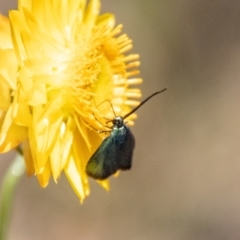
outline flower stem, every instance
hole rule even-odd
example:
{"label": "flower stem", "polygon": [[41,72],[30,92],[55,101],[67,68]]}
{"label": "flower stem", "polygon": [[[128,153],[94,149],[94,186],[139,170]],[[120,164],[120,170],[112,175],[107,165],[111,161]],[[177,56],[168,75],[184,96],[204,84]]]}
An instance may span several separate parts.
{"label": "flower stem", "polygon": [[12,208],[12,203],[14,194],[17,184],[19,181],[25,170],[25,167],[23,159],[19,154],[17,154],[13,162],[10,166],[3,179],[1,188],[0,197],[0,240],[4,240],[7,238],[7,234],[8,226],[10,220],[10,216]]}

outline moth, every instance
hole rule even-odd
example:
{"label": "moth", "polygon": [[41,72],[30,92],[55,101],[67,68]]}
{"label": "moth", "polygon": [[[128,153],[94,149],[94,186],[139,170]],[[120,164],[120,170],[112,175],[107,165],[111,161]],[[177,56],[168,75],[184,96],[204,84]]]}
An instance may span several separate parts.
{"label": "moth", "polygon": [[133,135],[130,129],[126,124],[124,120],[132,114],[145,103],[154,96],[168,90],[165,88],[160,91],[158,91],[152,94],[144,100],[136,107],[124,116],[117,116],[111,120],[112,124],[111,131],[109,136],[105,138],[98,148],[93,154],[90,158],[86,166],[86,171],[87,175],[95,179],[99,180],[103,180],[115,173],[119,170],[131,170],[133,152],[135,145],[135,140]]}

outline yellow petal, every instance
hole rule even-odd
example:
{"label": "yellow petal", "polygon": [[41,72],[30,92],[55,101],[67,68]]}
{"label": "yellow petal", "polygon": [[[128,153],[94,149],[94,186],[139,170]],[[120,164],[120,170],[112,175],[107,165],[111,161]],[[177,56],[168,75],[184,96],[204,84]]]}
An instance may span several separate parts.
{"label": "yellow petal", "polygon": [[83,119],[79,118],[75,115],[74,116],[75,120],[77,124],[78,129],[85,141],[88,148],[89,150],[91,147],[89,140],[87,131],[86,126],[82,120]]}
{"label": "yellow petal", "polygon": [[57,140],[56,140],[50,155],[50,159],[52,171],[52,174],[55,181],[56,182],[60,175],[60,173],[64,168],[67,163],[72,147],[73,136],[73,132],[75,128],[75,124],[71,118],[69,118],[66,125],[64,121],[61,124],[61,128],[59,136]]}
{"label": "yellow petal", "polygon": [[0,77],[0,87],[1,91],[0,98],[0,109],[3,111],[7,111],[10,106],[11,102],[10,90],[9,86],[4,82],[6,81],[1,81],[1,74]]}
{"label": "yellow petal", "polygon": [[41,58],[42,55],[39,49],[42,46],[37,42],[39,42],[38,39],[34,38],[34,36],[30,34],[32,33],[26,31],[22,31],[21,33],[21,37],[24,47],[26,54],[28,59],[32,59]]}
{"label": "yellow petal", "polygon": [[18,0],[18,9],[21,10],[23,8],[29,9],[29,11],[32,7],[32,0]]}
{"label": "yellow petal", "polygon": [[33,82],[32,77],[32,75],[28,68],[24,67],[19,71],[19,73],[18,80],[20,84],[21,88],[26,95],[27,95],[30,90],[31,90]]}
{"label": "yellow petal", "polygon": [[37,147],[37,139],[35,136],[34,127],[29,127],[28,132],[30,141],[29,142],[31,150],[33,162],[35,168],[35,172],[36,174],[40,174],[43,172],[46,165],[49,159],[50,152],[49,150],[44,152],[40,152]]}
{"label": "yellow petal", "polygon": [[42,104],[46,104],[47,102],[47,96],[46,87],[44,83],[42,83],[36,82],[32,84],[32,87],[30,91],[29,91],[30,93],[28,97],[28,104],[32,106],[37,106]]}
{"label": "yellow petal", "polygon": [[0,50],[0,60],[1,58],[0,65],[0,74],[7,85],[12,89],[16,89],[17,77],[18,64],[17,61],[15,54],[15,52],[11,49],[6,49],[4,50]]}
{"label": "yellow petal", "polygon": [[109,184],[109,180],[105,179],[107,180],[100,180],[102,181],[99,180],[97,181],[99,185],[105,189],[107,191],[109,191],[110,187]]}
{"label": "yellow petal", "polygon": [[87,7],[84,18],[83,23],[84,21],[85,29],[84,35],[87,40],[92,32],[93,27],[96,21],[97,16],[99,15],[100,7],[100,1],[98,0],[90,0],[90,1]]}
{"label": "yellow petal", "polygon": [[73,134],[75,132],[76,126],[75,122],[73,118],[69,117],[66,125],[65,126],[65,127],[62,139],[61,151],[61,170],[63,170],[66,164],[72,148],[73,140],[74,137]]}
{"label": "yellow petal", "polygon": [[52,150],[50,154],[50,162],[52,173],[53,178],[56,183],[58,178],[59,178],[61,170],[61,139],[59,139],[61,138],[57,139]]}
{"label": "yellow petal", "polygon": [[60,132],[60,129],[63,116],[61,109],[59,109],[59,99],[55,99],[44,108],[42,110],[41,107],[34,107],[34,113],[35,119],[33,120],[34,122],[35,134],[37,141],[37,145],[39,152],[43,152],[50,149],[57,137]]}
{"label": "yellow petal", "polygon": [[65,173],[73,189],[77,195],[80,199],[82,202],[85,197],[86,195],[84,188],[82,178],[80,174],[79,173],[78,168],[75,161],[74,157],[71,155],[67,165],[66,165],[65,169]]}
{"label": "yellow petal", "polygon": [[44,168],[44,169],[41,174],[37,174],[37,176],[40,186],[44,188],[47,187],[47,186],[49,182],[49,180],[51,176],[51,170],[50,163],[48,163]]}
{"label": "yellow petal", "polygon": [[102,26],[108,28],[110,29],[108,30],[112,30],[114,28],[115,24],[115,16],[113,14],[105,13],[107,14],[103,14],[97,17],[96,24],[96,26]]}
{"label": "yellow petal", "polygon": [[30,112],[29,107],[26,103],[18,103],[14,105],[14,108],[15,112],[13,112],[13,119],[14,123],[20,126],[22,126],[27,127],[31,125],[32,120],[32,116]]}
{"label": "yellow petal", "polygon": [[30,147],[29,142],[28,140],[27,140],[22,143],[22,147],[24,156],[24,160],[25,162],[27,175],[30,176],[35,174],[35,168],[32,156]]}
{"label": "yellow petal", "polygon": [[9,15],[12,32],[12,38],[15,51],[16,55],[18,59],[19,65],[22,65],[23,60],[26,59],[27,55],[22,41],[21,33],[23,32],[27,32],[30,30],[28,30],[26,22],[22,15],[21,16],[20,12],[12,10],[12,11],[9,12]]}
{"label": "yellow petal", "polygon": [[6,49],[14,47],[12,45],[11,33],[10,30],[10,26],[8,18],[7,18],[0,14],[0,40],[1,38],[0,45],[0,49]]}
{"label": "yellow petal", "polygon": [[27,128],[19,126],[13,123],[12,118],[12,107],[10,107],[4,119],[2,119],[2,122],[0,136],[0,152],[6,152],[17,146],[27,138]]}
{"label": "yellow petal", "polygon": [[[69,3],[68,4],[68,8],[66,25],[70,25],[69,26],[76,24],[79,24],[79,22],[82,22],[83,14],[84,10],[86,6],[86,0],[70,0],[65,2]],[[66,9],[62,8],[62,12],[63,16],[64,14],[66,15],[64,10]],[[57,5],[57,2],[56,3]]]}

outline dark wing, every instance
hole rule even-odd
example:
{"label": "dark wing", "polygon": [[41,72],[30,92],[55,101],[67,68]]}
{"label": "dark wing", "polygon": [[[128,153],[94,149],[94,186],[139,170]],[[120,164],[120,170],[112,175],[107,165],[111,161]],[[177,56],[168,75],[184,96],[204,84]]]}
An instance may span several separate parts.
{"label": "dark wing", "polygon": [[86,173],[92,178],[101,180],[105,179],[116,172],[119,169],[123,170],[127,170],[131,168],[132,159],[133,151],[135,143],[134,137],[131,132],[129,128],[124,124],[123,127],[118,129],[113,129],[110,136],[105,139],[104,140],[99,147],[91,157],[86,166]]}
{"label": "dark wing", "polygon": [[124,126],[124,131],[121,132],[121,138],[119,135],[118,152],[118,156],[117,160],[118,168],[122,170],[128,170],[131,168],[132,162],[132,158],[133,152],[135,145],[135,141],[134,137],[129,128],[125,125]]}
{"label": "dark wing", "polygon": [[101,180],[105,179],[116,172],[118,169],[117,161],[117,156],[118,148],[114,133],[112,132],[110,136],[105,139],[104,140],[95,152],[91,157],[86,166],[86,173],[92,178]]}

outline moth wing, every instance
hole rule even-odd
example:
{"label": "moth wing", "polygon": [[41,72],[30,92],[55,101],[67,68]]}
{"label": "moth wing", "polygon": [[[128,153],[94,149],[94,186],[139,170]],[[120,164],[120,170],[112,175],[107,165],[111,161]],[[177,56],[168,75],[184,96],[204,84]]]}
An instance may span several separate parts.
{"label": "moth wing", "polygon": [[104,140],[95,152],[91,157],[86,166],[86,173],[91,177],[95,179],[102,180],[106,179],[108,177],[113,174],[118,170],[117,157],[117,151],[118,151],[117,147],[116,142],[113,135],[111,135]]}
{"label": "moth wing", "polygon": [[119,152],[118,157],[118,168],[122,170],[127,170],[131,169],[133,152],[135,145],[135,139],[129,128],[125,125],[124,126],[124,133],[122,136],[121,145],[119,142],[118,146],[121,148],[117,151]]}

